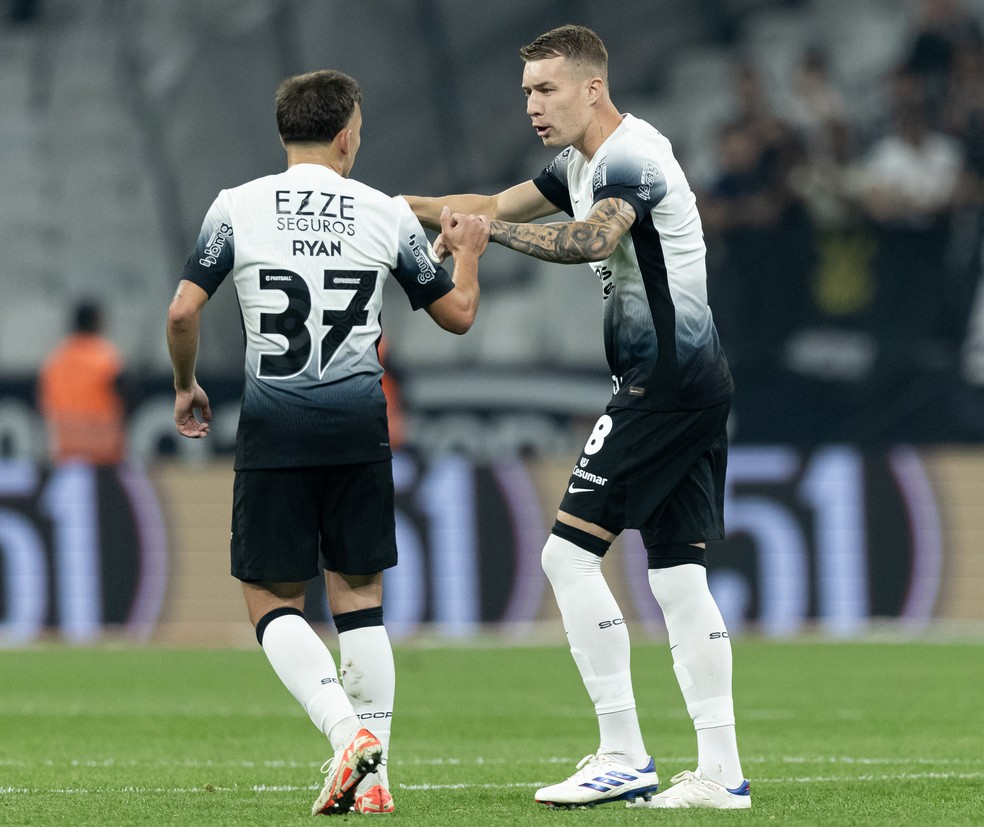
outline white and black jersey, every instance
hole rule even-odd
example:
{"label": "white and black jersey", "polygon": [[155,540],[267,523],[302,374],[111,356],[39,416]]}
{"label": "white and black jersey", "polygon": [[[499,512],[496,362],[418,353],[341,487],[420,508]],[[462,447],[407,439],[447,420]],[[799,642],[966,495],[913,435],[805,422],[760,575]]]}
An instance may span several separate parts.
{"label": "white and black jersey", "polygon": [[707,302],[704,240],[695,198],[666,138],[648,123],[628,114],[589,161],[569,146],[533,181],[543,196],[579,221],[587,217],[596,201],[613,197],[625,200],[636,210],[636,221],[609,258],[590,264],[601,282],[604,304],[604,340],[616,391],[610,405],[661,410],[695,409],[713,406],[731,399],[733,384]]}
{"label": "white and black jersey", "polygon": [[450,275],[426,256],[427,239],[405,200],[390,197],[319,164],[296,164],[280,174],[260,178],[219,194],[207,214],[194,252],[180,276],[199,285],[211,296],[229,272],[233,274],[245,336],[245,383],[237,439],[236,470],[348,464],[385,460],[391,456],[377,345],[381,334],[380,313],[385,279],[392,272],[415,310],[428,305],[454,289]]}

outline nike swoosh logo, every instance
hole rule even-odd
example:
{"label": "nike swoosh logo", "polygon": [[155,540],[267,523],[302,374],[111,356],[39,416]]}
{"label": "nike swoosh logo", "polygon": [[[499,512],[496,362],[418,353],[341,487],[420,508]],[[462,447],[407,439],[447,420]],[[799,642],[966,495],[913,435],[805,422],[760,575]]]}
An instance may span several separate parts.
{"label": "nike swoosh logo", "polygon": [[573,483],[571,483],[568,489],[568,493],[575,494],[575,493],[590,492],[594,490],[589,488],[575,488]]}

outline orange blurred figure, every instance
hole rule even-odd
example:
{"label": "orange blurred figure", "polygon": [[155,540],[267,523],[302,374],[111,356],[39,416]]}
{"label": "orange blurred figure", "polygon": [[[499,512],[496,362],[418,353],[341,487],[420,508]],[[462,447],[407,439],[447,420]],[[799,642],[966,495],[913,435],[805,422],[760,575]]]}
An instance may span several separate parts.
{"label": "orange blurred figure", "polygon": [[102,313],[97,305],[85,302],[76,307],[74,329],[44,362],[39,375],[38,401],[48,429],[49,455],[55,463],[78,460],[101,465],[115,464],[122,461],[126,450],[125,427],[125,404],[117,386],[123,370],[123,359],[117,348],[102,335]]}

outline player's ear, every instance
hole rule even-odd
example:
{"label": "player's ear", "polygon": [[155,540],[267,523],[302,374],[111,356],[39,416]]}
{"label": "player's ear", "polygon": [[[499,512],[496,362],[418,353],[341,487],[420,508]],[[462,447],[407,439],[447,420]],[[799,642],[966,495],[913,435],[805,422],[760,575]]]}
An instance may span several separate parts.
{"label": "player's ear", "polygon": [[603,97],[605,84],[602,78],[596,76],[589,79],[586,86],[586,95],[588,103],[592,104],[596,103]]}
{"label": "player's ear", "polygon": [[338,146],[342,153],[346,155],[350,154],[351,141],[352,135],[352,129],[346,128],[339,132],[337,136]]}

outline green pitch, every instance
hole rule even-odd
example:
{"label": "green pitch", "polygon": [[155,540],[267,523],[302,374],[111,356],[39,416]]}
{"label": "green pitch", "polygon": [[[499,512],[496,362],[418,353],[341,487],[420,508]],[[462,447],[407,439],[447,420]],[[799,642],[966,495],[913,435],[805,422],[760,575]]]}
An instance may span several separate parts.
{"label": "green pitch", "polygon": [[[731,813],[628,811],[619,803],[582,811],[551,811],[531,801],[534,789],[572,773],[576,761],[596,746],[597,732],[590,705],[562,641],[552,648],[502,648],[481,644],[464,648],[397,647],[398,689],[390,772],[397,813],[383,818],[400,824],[469,825],[621,823],[835,825],[984,823],[984,647],[973,644],[785,644],[746,640],[735,645],[739,740],[753,795],[753,810]],[[309,807],[320,785],[319,767],[328,755],[326,744],[273,675],[260,651],[200,651],[118,648],[78,649],[60,648],[0,652],[0,824],[311,825]],[[694,734],[674,682],[666,647],[646,644],[633,650],[636,691],[644,732],[664,783],[675,773],[695,766]],[[367,817],[354,814],[342,817],[347,824]]]}

